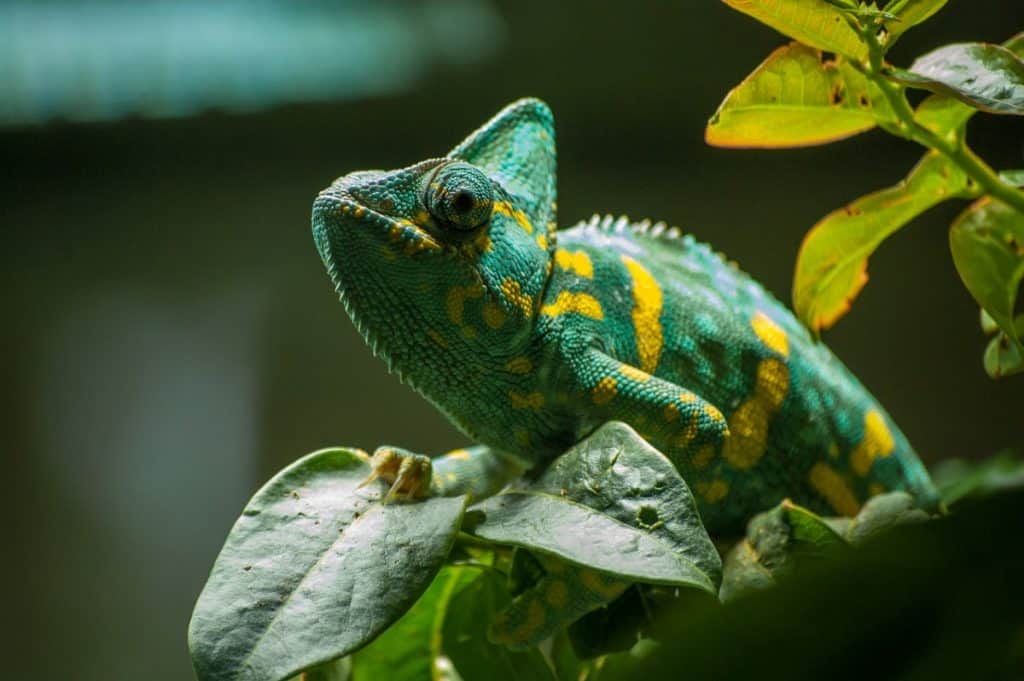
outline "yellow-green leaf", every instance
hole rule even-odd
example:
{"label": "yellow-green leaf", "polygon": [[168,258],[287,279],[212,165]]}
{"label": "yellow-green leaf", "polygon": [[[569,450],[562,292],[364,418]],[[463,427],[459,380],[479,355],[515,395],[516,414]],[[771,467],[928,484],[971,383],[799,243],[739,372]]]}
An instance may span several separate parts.
{"label": "yellow-green leaf", "polygon": [[806,146],[830,142],[863,132],[875,126],[878,120],[891,120],[891,112],[881,97],[875,98],[868,80],[841,58],[824,59],[822,52],[798,43],[791,43],[777,49],[742,82],[728,94],[706,127],[705,140],[713,146],[776,148]]}
{"label": "yellow-green leaf", "polygon": [[885,25],[889,32],[889,40],[887,47],[891,46],[897,37],[914,26],[926,20],[944,6],[948,0],[911,0],[901,4],[893,13],[898,18],[894,20],[886,21]]}
{"label": "yellow-green leaf", "polygon": [[867,48],[853,29],[849,26],[842,10],[823,0],[723,0],[731,7],[752,17],[791,38],[810,46],[856,59],[863,59],[867,54]]}
{"label": "yellow-green leaf", "polygon": [[805,325],[815,331],[830,327],[847,312],[852,301],[867,282],[867,260],[882,241],[920,213],[963,190],[966,180],[964,173],[935,151],[926,154],[905,179],[896,185],[867,195],[823,218],[806,235],[798,255],[793,286],[794,308]]}
{"label": "yellow-green leaf", "polygon": [[[1024,275],[1024,216],[1000,201],[985,196],[971,205],[957,217],[950,230],[950,245],[956,270],[971,294],[996,323],[1019,354],[1022,346],[1014,318],[1015,305]],[[1005,362],[994,362],[993,367],[1000,367]],[[1005,354],[1012,354],[1014,349],[1007,347]]]}

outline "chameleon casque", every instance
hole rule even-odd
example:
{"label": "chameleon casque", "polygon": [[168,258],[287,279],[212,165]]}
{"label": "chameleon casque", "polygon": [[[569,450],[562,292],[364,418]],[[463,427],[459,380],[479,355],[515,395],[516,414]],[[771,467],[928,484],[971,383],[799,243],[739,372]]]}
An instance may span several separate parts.
{"label": "chameleon casque", "polygon": [[[926,508],[937,507],[937,496],[924,467],[883,408],[827,347],[812,338],[786,307],[735,266],[693,238],[663,224],[599,217],[556,232],[556,159],[552,113],[542,101],[524,98],[505,108],[443,158],[427,160],[399,170],[354,172],[338,179],[315,199],[312,222],[315,244],[351,318],[374,352],[478,445],[430,460],[395,448],[380,448],[373,458],[376,473],[392,484],[391,496],[468,493],[478,497],[495,490],[522,471],[543,465],[607,421],[623,420],[668,457],[694,491],[705,526],[712,535],[740,534],[747,519],[787,497],[822,514],[854,515],[866,499],[883,491],[907,490]],[[520,626],[519,643],[540,634]]]}

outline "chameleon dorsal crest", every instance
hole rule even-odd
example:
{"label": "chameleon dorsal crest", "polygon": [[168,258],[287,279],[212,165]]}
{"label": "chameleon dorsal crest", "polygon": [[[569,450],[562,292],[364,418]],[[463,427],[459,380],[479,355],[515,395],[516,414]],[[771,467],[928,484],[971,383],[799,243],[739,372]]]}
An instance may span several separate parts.
{"label": "chameleon dorsal crest", "polygon": [[516,199],[533,226],[540,232],[554,232],[556,213],[556,153],[553,117],[546,103],[534,98],[524,98],[509,105],[452,150],[446,158],[462,160],[472,164],[486,173]]}

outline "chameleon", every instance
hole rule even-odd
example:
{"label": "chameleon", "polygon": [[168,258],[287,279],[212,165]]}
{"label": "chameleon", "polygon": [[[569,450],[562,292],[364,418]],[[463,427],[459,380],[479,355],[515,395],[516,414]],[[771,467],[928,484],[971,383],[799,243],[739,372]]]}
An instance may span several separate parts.
{"label": "chameleon", "polygon": [[[315,198],[311,217],[315,245],[350,318],[371,349],[400,379],[424,396],[476,445],[431,458],[395,447],[381,447],[372,455],[373,475],[390,483],[389,499],[414,499],[432,494],[486,496],[526,471],[536,470],[608,421],[623,421],[668,457],[695,494],[701,518],[712,537],[740,534],[751,516],[788,498],[821,514],[855,515],[867,498],[888,491],[907,490],[924,509],[938,509],[938,495],[923,464],[886,411],[824,343],[810,335],[789,310],[750,276],[694,237],[664,223],[597,216],[562,230],[556,227],[556,156],[553,115],[545,102],[529,97],[510,104],[444,156],[392,171],[356,171],[339,178]],[[623,585],[577,569],[569,583],[578,607],[569,616],[546,616],[533,601],[524,601],[495,637],[512,645],[536,640],[552,630],[523,620],[559,622],[622,594]]]}

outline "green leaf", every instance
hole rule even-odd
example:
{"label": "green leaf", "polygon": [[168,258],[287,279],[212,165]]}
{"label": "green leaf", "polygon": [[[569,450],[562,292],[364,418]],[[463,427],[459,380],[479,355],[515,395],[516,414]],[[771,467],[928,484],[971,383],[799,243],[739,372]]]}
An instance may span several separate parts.
{"label": "green leaf", "polygon": [[442,627],[454,597],[471,584],[478,575],[478,569],[459,567],[444,567],[426,591],[402,617],[371,643],[353,655],[353,681],[374,681],[379,678],[394,681],[432,681],[439,678],[442,652]]}
{"label": "green leaf", "polygon": [[845,545],[843,538],[822,518],[805,508],[797,505],[788,500],[781,502],[781,507],[790,530],[790,535],[795,545],[811,548],[815,552],[822,552],[834,550]]}
{"label": "green leaf", "polygon": [[281,471],[255,494],[232,529],[196,604],[189,630],[189,644],[196,673],[200,681],[258,678],[273,681],[291,676],[304,669],[344,655],[368,643],[410,607],[440,568],[459,529],[465,498],[433,498],[410,504],[381,504],[384,483],[359,488],[371,472],[366,455],[351,449],[327,449],[310,454]]}
{"label": "green leaf", "polygon": [[1019,188],[1024,187],[1024,169],[1008,169],[999,172],[999,177],[1005,182]]}
{"label": "green leaf", "polygon": [[830,327],[849,310],[850,304],[867,283],[867,259],[885,239],[919,214],[946,199],[956,196],[966,185],[966,176],[953,164],[935,151],[927,153],[907,177],[897,185],[867,195],[823,218],[806,235],[800,249],[794,275],[793,294],[794,309],[804,324],[815,331]]}
{"label": "green leaf", "polygon": [[921,23],[929,18],[945,5],[948,0],[910,0],[906,2],[891,2],[885,9],[893,14],[895,18],[884,23],[890,35],[885,47],[890,48],[897,38],[912,27]]}
{"label": "green leaf", "polygon": [[[1001,332],[992,338],[986,348],[983,358],[983,364],[987,374],[992,378],[999,378],[1024,372],[1024,348],[1019,344],[1014,342],[1007,334]],[[1024,315],[1020,315],[1014,320],[1018,338],[1024,338]]]}
{"label": "green leaf", "polygon": [[850,523],[846,531],[846,538],[851,544],[858,545],[898,526],[928,521],[929,515],[917,507],[916,502],[912,496],[904,492],[892,492],[872,497]]}
{"label": "green leaf", "polygon": [[291,681],[348,681],[351,677],[351,657],[343,657],[306,670],[298,675],[292,678]]}
{"label": "green leaf", "polygon": [[471,508],[474,513],[483,513],[484,521],[466,529],[484,539],[553,555],[575,564],[639,582],[693,586],[714,593],[720,576],[721,561],[703,526],[692,495],[671,462],[623,423],[610,422],[554,461],[538,479],[525,488],[510,489]]}
{"label": "green leaf", "polygon": [[932,472],[932,477],[944,503],[950,506],[965,499],[975,498],[1006,490],[1024,487],[1024,460],[1010,451],[1005,451],[980,461],[969,461],[962,459],[947,459],[935,466]]}
{"label": "green leaf", "polygon": [[723,0],[727,5],[752,17],[803,44],[858,60],[867,57],[867,48],[855,31],[848,24],[844,11],[823,0]]}
{"label": "green leaf", "polygon": [[942,47],[917,59],[908,70],[893,68],[889,70],[889,75],[895,80],[906,85],[948,94],[976,108],[990,113],[1024,115],[1024,62],[1006,47],[984,43],[962,43]]}
{"label": "green leaf", "polygon": [[971,294],[1017,347],[1021,348],[1020,339],[1014,321],[1014,312],[1018,294],[1024,275],[1024,216],[999,201],[985,197],[971,205],[956,218],[950,230],[950,245],[955,266],[963,282]]}
{"label": "green leaf", "polygon": [[555,675],[538,649],[530,648],[523,651],[514,651],[507,647],[489,642],[487,635],[487,625],[511,602],[511,595],[497,572],[485,569],[452,599],[448,606],[443,627],[443,649],[462,679],[489,679],[493,681],[555,681]]}
{"label": "green leaf", "polygon": [[777,49],[742,82],[728,94],[706,127],[705,138],[708,144],[723,147],[783,148],[822,144],[848,137],[873,128],[880,119],[887,121],[893,117],[882,95],[877,97],[865,77],[841,58],[825,59],[820,51],[798,43],[791,43]]}

